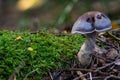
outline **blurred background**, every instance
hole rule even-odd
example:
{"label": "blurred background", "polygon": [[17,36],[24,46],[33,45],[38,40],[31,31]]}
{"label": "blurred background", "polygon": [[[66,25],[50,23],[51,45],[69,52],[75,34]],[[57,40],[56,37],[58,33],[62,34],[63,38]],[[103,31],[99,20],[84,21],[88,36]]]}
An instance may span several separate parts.
{"label": "blurred background", "polygon": [[35,32],[43,29],[49,29],[49,31],[54,32],[57,30],[57,32],[70,31],[73,24],[78,17],[84,13],[88,11],[90,11],[97,10],[103,12],[113,21],[113,25],[115,26],[118,24],[114,23],[115,21],[118,23],[119,23],[120,13],[120,0],[0,0],[0,30],[6,29],[9,30],[16,31],[14,30],[22,31],[26,31]]}

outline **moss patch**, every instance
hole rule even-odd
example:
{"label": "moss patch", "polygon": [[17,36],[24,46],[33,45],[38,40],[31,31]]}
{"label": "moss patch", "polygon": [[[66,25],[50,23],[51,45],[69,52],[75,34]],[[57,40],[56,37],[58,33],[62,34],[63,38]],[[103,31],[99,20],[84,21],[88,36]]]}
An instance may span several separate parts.
{"label": "moss patch", "polygon": [[[79,50],[80,46],[84,40],[82,36],[78,35],[61,36],[57,36],[47,33],[40,33],[36,34],[24,33],[15,32],[5,31],[0,31],[0,80],[7,80],[14,72],[17,77],[17,80],[23,80],[28,73],[35,70],[35,72],[26,77],[30,80],[35,77],[36,80],[40,80],[44,74],[46,76],[48,73],[48,71],[53,70],[59,69],[61,66],[67,64],[65,63],[70,63],[73,58],[74,60],[73,52],[77,52]],[[22,66],[24,62],[25,64],[26,65]]]}

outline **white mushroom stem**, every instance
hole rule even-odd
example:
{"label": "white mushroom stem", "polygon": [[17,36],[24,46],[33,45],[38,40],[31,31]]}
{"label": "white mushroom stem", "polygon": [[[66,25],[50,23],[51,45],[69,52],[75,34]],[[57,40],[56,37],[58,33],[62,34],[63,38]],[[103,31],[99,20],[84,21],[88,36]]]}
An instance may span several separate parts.
{"label": "white mushroom stem", "polygon": [[96,40],[95,41],[96,37],[96,33],[95,32],[93,33],[87,34],[85,35],[86,39],[84,43],[81,47],[80,51],[78,53],[78,59],[81,65],[83,66],[87,66],[91,63],[92,57],[92,55],[90,55],[94,53],[95,44]]}

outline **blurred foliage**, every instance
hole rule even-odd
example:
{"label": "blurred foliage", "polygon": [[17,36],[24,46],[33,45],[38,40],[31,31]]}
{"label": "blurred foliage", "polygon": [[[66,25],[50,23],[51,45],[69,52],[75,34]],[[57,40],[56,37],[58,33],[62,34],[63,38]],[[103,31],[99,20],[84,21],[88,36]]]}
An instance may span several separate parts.
{"label": "blurred foliage", "polygon": [[69,14],[71,11],[73,7],[78,1],[79,0],[73,0],[70,2],[69,0],[69,2],[66,6],[58,19],[56,23],[57,25],[58,26],[64,23],[66,19],[68,19]]}
{"label": "blurred foliage", "polygon": [[[24,30],[21,28],[17,28],[20,27],[24,27],[22,28],[28,29],[31,28],[31,23],[32,19],[36,18],[36,16],[39,20],[39,26],[45,27],[46,26],[48,27],[46,28],[51,28],[55,27],[56,28],[61,27],[61,25],[65,25],[69,23],[72,24],[73,24],[78,17],[84,13],[88,11],[95,10],[103,12],[109,16],[111,20],[116,20],[120,18],[119,12],[120,14],[120,8],[119,3],[120,5],[120,0],[88,0],[90,1],[86,0],[10,0],[0,0],[0,7],[1,5],[0,12],[0,29],[4,29],[13,30],[20,29]],[[21,22],[24,23],[22,22],[26,23],[25,25],[21,24]],[[27,26],[27,28],[26,28],[26,24]],[[72,25],[69,26],[72,27]],[[19,9],[18,7],[19,5]],[[26,22],[27,19],[27,23]]]}
{"label": "blurred foliage", "polygon": [[[24,33],[5,31],[0,31],[0,69],[0,80],[6,80],[13,74],[15,75],[17,79],[15,80],[23,80],[24,78],[28,78],[26,79],[30,80],[34,78],[37,80],[39,80],[48,75],[48,71],[55,71],[56,69],[60,69],[63,65],[65,66],[71,64],[71,60],[74,59],[73,52],[77,52],[79,50],[80,46],[84,40],[82,36],[78,35],[59,36],[57,36],[50,34],[45,31],[45,32],[46,33],[42,32],[36,34]],[[28,74],[33,71],[35,71],[35,72],[28,75]],[[24,62],[26,64],[23,66],[21,66]],[[19,67],[20,65],[21,67]]]}
{"label": "blurred foliage", "polygon": [[46,0],[19,0],[17,3],[17,7],[19,10],[24,11],[30,8],[41,6],[45,1]]}

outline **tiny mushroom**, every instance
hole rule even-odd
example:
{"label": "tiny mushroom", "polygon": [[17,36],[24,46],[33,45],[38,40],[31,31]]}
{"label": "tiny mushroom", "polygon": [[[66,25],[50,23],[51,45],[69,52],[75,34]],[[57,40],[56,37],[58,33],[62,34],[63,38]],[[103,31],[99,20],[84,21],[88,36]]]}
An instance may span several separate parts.
{"label": "tiny mushroom", "polygon": [[97,33],[105,31],[111,29],[112,25],[111,27],[111,20],[104,14],[98,11],[92,11],[88,12],[79,17],[78,19],[73,26],[71,33],[73,34],[77,33],[81,34],[85,36],[85,41],[83,45],[81,47],[80,52],[79,50],[77,57],[78,55],[78,59],[81,65],[82,66],[84,67],[90,65],[90,64],[92,60],[92,55],[94,52],[94,51],[96,44],[96,37]]}

